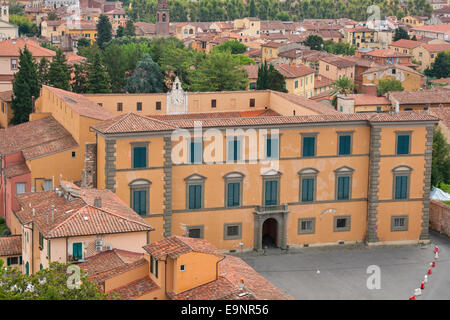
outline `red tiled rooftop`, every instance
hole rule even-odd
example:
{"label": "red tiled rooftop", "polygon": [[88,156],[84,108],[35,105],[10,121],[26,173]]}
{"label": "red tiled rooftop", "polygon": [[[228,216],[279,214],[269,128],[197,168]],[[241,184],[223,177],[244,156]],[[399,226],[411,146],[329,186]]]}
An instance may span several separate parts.
{"label": "red tiled rooftop", "polygon": [[44,156],[51,153],[59,152],[73,148],[78,147],[77,143],[68,131],[56,121],[53,117],[49,116],[38,120],[27,122],[15,126],[11,126],[1,131],[0,132],[0,153],[5,155],[22,151],[26,160],[32,159]]}
{"label": "red tiled rooftop", "polygon": [[394,50],[388,49],[379,49],[367,53],[364,55],[375,57],[412,57],[412,55],[406,53],[402,53]]}
{"label": "red tiled rooftop", "polygon": [[87,272],[89,277],[97,276],[116,268],[124,266],[142,259],[144,254],[124,250],[116,249],[104,251],[92,256],[87,258],[85,262],[78,265]]}
{"label": "red tiled rooftop", "polygon": [[31,53],[33,57],[45,57],[50,58],[56,55],[55,51],[50,50],[42,47],[36,42],[32,40],[26,40],[22,38],[10,40],[4,40],[0,42],[0,56],[5,57],[19,57],[20,53],[20,50],[24,51],[25,45]]}
{"label": "red tiled rooftop", "polygon": [[422,48],[423,47],[430,52],[440,52],[450,50],[450,43],[447,43],[443,44],[422,44]]}
{"label": "red tiled rooftop", "polygon": [[22,253],[22,236],[20,235],[12,235],[10,236],[1,236],[0,239],[0,256],[6,256],[21,255]]}
{"label": "red tiled rooftop", "polygon": [[[39,229],[46,238],[58,238],[70,236],[76,236],[106,234],[129,232],[148,231],[154,230],[143,219],[124,203],[113,193],[109,190],[89,189],[79,189],[79,193],[73,192],[72,195],[75,199],[71,201],[66,200],[64,196],[59,196],[55,191],[32,193],[25,193],[16,196],[19,204],[23,209],[15,212],[15,214],[21,223],[33,222]],[[102,207],[98,208],[92,205],[96,197],[102,198]],[[54,206],[54,213],[52,216],[52,206]]]}
{"label": "red tiled rooftop", "polygon": [[11,90],[6,91],[0,92],[0,99],[6,102],[10,102],[12,101],[12,97],[13,91]]}
{"label": "red tiled rooftop", "polygon": [[418,104],[422,105],[431,104],[446,104],[450,103],[450,90],[444,88],[437,87],[427,90],[412,91],[392,92],[388,96],[396,100],[401,104]]}
{"label": "red tiled rooftop", "polygon": [[260,68],[256,65],[250,64],[252,65],[247,65],[243,66],[243,69],[246,70],[249,79],[257,79],[258,77],[258,68]]}
{"label": "red tiled rooftop", "polygon": [[109,292],[111,294],[117,293],[120,299],[121,300],[125,300],[134,299],[155,290],[160,287],[147,276],[140,279],[134,281],[124,286],[115,289]]}
{"label": "red tiled rooftop", "polygon": [[412,49],[422,44],[418,41],[411,40],[405,39],[401,39],[391,43],[390,46],[393,46],[398,47]]}
{"label": "red tiled rooftop", "polygon": [[343,97],[346,99],[353,99],[354,101],[355,106],[362,105],[391,105],[391,101],[385,97],[383,96],[376,96],[368,94],[350,94]]}
{"label": "red tiled rooftop", "polygon": [[171,237],[152,243],[143,247],[145,251],[152,255],[155,259],[160,260],[164,260],[168,256],[172,258],[176,258],[180,255],[191,252],[195,252],[221,255],[216,248],[207,241],[206,240],[190,238],[182,236],[171,236]]}
{"label": "red tiled rooftop", "polygon": [[412,28],[414,29],[412,30],[429,31],[441,33],[445,33],[450,32],[450,24],[439,24],[437,25],[426,25]]}
{"label": "red tiled rooftop", "polygon": [[31,172],[25,162],[21,163],[19,163],[14,165],[8,166],[4,169],[5,171],[5,175],[8,179],[9,178],[22,175],[27,174]]}
{"label": "red tiled rooftop", "polygon": [[285,78],[296,78],[301,77],[315,73],[315,70],[304,65],[300,64],[294,65],[281,64],[275,66],[275,69],[279,71]]}

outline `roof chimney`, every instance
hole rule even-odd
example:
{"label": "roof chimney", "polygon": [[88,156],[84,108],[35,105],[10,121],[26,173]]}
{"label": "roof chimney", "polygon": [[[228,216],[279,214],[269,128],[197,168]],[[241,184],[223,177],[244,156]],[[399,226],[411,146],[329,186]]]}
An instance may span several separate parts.
{"label": "roof chimney", "polygon": [[94,206],[98,208],[101,208],[102,206],[102,199],[100,197],[96,197],[94,200]]}
{"label": "roof chimney", "polygon": [[55,207],[53,204],[51,207],[52,221],[53,224],[54,220]]}

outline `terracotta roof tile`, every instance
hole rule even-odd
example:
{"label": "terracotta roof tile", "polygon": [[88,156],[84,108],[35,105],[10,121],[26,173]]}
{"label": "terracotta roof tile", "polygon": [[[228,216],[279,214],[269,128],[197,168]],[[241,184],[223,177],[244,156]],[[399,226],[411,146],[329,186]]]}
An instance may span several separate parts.
{"label": "terracotta roof tile", "polygon": [[446,85],[450,84],[450,77],[448,78],[444,78],[432,80],[429,81],[435,84],[441,84]]}
{"label": "terracotta roof tile", "polygon": [[107,110],[101,107],[96,103],[90,100],[83,95],[48,86],[43,85],[43,90],[46,89],[53,93],[65,102],[73,111],[82,116],[95,119],[101,120],[105,120],[114,117],[114,114]]}
{"label": "terracotta roof tile", "polygon": [[398,101],[400,105],[407,104],[418,104],[422,105],[431,104],[446,104],[450,103],[450,90],[444,88],[436,87],[429,90],[410,91],[394,92],[389,93],[389,97],[394,99]]}
{"label": "terracotta roof tile", "polygon": [[126,114],[115,117],[109,120],[100,122],[94,125],[93,128],[98,131],[104,133],[113,133],[136,132],[159,131],[169,131],[177,128],[162,121],[152,118],[139,115],[132,113],[126,113]]}
{"label": "terracotta roof tile", "polygon": [[[14,212],[22,224],[33,222],[44,235],[47,238],[57,238],[71,236],[91,235],[143,231],[149,231],[154,230],[143,219],[124,203],[113,193],[109,190],[89,189],[79,189],[79,193],[75,192],[68,192],[74,200],[69,201],[63,196],[59,196],[55,191],[32,193],[25,193],[16,196],[18,202],[23,209]],[[102,206],[98,208],[93,205],[94,199],[98,197],[102,199]],[[52,205],[55,210],[52,215]]]}
{"label": "terracotta roof tile", "polygon": [[353,99],[355,104],[355,106],[360,105],[391,105],[391,101],[385,97],[383,96],[376,96],[368,94],[349,94],[342,98],[349,99]]}
{"label": "terracotta roof tile", "polygon": [[377,49],[379,50],[374,50],[365,54],[365,55],[369,56],[378,57],[412,57],[412,55],[406,53],[402,53],[394,50],[388,49]]}
{"label": "terracotta roof tile", "polygon": [[450,50],[450,43],[445,43],[447,44],[422,44],[422,47],[426,49],[427,51],[432,52],[440,52]]}
{"label": "terracotta roof tile", "polygon": [[18,38],[20,39],[6,40],[0,42],[0,56],[7,57],[19,57],[20,53],[19,50],[24,50],[25,46],[27,46],[27,48],[31,53],[33,57],[46,57],[48,58],[53,57],[57,54],[53,51],[42,47],[38,43],[32,40],[26,40],[22,38]]}
{"label": "terracotta roof tile", "polygon": [[418,27],[414,27],[413,30],[426,31],[430,31],[434,32],[443,33],[450,32],[450,24],[439,24],[437,25],[426,25]]}
{"label": "terracotta roof tile", "polygon": [[321,57],[320,57],[319,61],[320,60],[336,66],[339,68],[344,68],[351,67],[356,65],[356,63],[352,61],[350,61],[341,57],[333,55],[329,55]]}
{"label": "terracotta roof tile", "polygon": [[414,48],[421,45],[422,44],[418,41],[411,40],[405,39],[400,39],[400,40],[393,42],[389,45],[392,46],[404,48],[410,48],[408,49]]}
{"label": "terracotta roof tile", "polygon": [[117,249],[110,250],[104,251],[92,256],[87,258],[85,262],[78,265],[87,272],[89,277],[94,277],[103,274],[116,268],[124,266],[128,264],[133,263],[142,259],[144,254],[140,253],[137,253],[129,251]]}
{"label": "terracotta roof tile", "polygon": [[134,281],[124,286],[114,289],[109,293],[118,293],[120,300],[125,300],[134,299],[157,289],[160,287],[147,276],[140,279]]}
{"label": "terracotta roof tile", "polygon": [[294,65],[281,64],[275,66],[275,69],[279,71],[284,77],[289,78],[296,78],[301,77],[315,73],[315,70],[304,65],[300,64]]}
{"label": "terracotta roof tile", "polygon": [[435,116],[450,130],[450,108],[448,107],[433,107],[429,109],[430,113]]}
{"label": "terracotta roof tile", "polygon": [[13,91],[11,90],[7,91],[0,92],[0,99],[6,102],[11,102],[12,100]]}
{"label": "terracotta roof tile", "polygon": [[5,170],[5,175],[8,179],[9,178],[22,175],[27,174],[31,172],[25,162],[21,163],[20,163],[6,167]]}
{"label": "terracotta roof tile", "polygon": [[256,65],[247,65],[243,66],[243,69],[246,70],[249,79],[257,79],[258,77],[258,68],[260,68]]}
{"label": "terracotta roof tile", "polygon": [[150,244],[143,247],[145,251],[152,255],[155,259],[160,260],[164,260],[168,256],[172,258],[175,258],[182,254],[190,252],[197,252],[204,253],[221,255],[215,247],[205,240],[199,239],[195,239],[186,237],[178,236],[173,236]]}
{"label": "terracotta roof tile", "polygon": [[54,153],[77,147],[78,145],[69,132],[52,117],[50,116],[38,120],[27,122],[15,126],[11,126],[1,131],[0,132],[0,153],[5,154],[9,154],[22,151],[26,160],[32,159]]}
{"label": "terracotta roof tile", "polygon": [[4,236],[0,237],[0,256],[4,256],[21,255],[22,253],[22,236],[20,235],[13,235],[11,236]]}

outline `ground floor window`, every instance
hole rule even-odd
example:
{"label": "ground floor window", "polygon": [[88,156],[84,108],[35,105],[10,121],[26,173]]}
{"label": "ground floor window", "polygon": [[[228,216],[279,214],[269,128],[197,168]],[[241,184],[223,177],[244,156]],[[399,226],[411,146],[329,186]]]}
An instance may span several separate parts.
{"label": "ground floor window", "polygon": [[302,219],[298,219],[298,234],[311,234],[315,233],[315,218],[300,218]]}
{"label": "ground floor window", "polygon": [[202,226],[188,226],[186,229],[186,230],[187,237],[194,238],[204,239],[204,235],[203,233],[204,227]]}
{"label": "ground floor window", "polygon": [[350,216],[338,216],[334,217],[334,230],[335,232],[350,231]]}
{"label": "ground floor window", "polygon": [[407,231],[408,229],[408,216],[406,215],[400,215],[396,216],[392,216],[391,219],[391,231]]}

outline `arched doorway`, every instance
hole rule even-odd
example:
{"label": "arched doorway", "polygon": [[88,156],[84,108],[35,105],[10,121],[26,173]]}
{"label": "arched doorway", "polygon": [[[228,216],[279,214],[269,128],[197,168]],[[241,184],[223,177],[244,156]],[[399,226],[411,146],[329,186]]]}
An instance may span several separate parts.
{"label": "arched doorway", "polygon": [[263,248],[268,247],[278,247],[277,238],[278,223],[276,219],[272,218],[269,218],[264,221],[262,228],[262,242]]}

